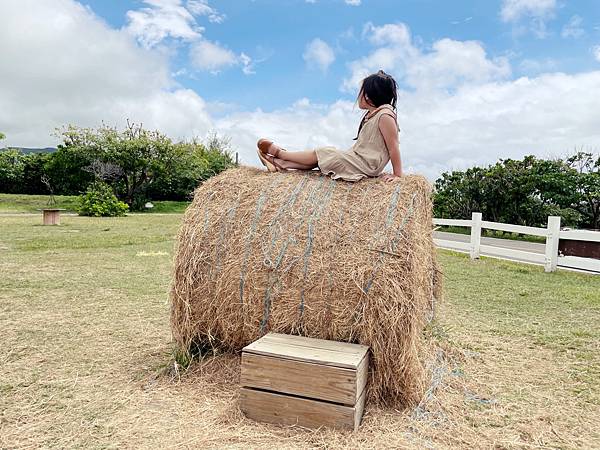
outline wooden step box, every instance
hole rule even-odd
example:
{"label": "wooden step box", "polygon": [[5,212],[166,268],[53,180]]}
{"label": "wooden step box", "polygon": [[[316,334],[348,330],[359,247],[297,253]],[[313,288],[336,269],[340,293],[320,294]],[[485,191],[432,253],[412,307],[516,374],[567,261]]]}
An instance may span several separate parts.
{"label": "wooden step box", "polygon": [[286,425],[297,425],[309,428],[327,427],[356,430],[360,424],[365,404],[365,391],[368,375],[368,346],[273,333],[269,333],[246,347],[242,351],[240,407],[246,416],[257,421]]}

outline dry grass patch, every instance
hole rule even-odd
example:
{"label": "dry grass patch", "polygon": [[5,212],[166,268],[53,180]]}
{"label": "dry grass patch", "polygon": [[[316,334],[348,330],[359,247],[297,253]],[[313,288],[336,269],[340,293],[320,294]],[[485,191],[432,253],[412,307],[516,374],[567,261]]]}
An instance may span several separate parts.
{"label": "dry grass patch", "polygon": [[[242,417],[237,406],[239,364],[236,357],[221,356],[193,364],[188,371],[174,370],[167,298],[174,238],[182,216],[134,216],[106,221],[66,216],[64,227],[41,228],[36,217],[0,217],[0,249],[0,287],[0,448],[497,448],[600,448],[599,422],[600,392],[598,369],[600,365],[600,278],[570,273],[544,274],[540,268],[487,259],[474,263],[457,254],[439,253],[445,276],[447,299],[437,324],[428,331],[445,351],[435,365],[435,388],[420,409],[399,411],[368,408],[363,424],[357,433],[279,427],[255,423]],[[153,253],[153,257],[137,257],[138,252]],[[59,233],[67,229],[79,229],[79,233]],[[106,237],[107,226],[114,234]]]}

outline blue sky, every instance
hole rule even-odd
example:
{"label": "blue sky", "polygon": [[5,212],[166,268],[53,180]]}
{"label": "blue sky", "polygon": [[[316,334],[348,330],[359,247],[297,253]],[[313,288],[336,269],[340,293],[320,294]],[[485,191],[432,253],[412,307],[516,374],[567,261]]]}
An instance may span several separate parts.
{"label": "blue sky", "polygon": [[127,119],[138,121],[180,139],[218,134],[230,138],[232,147],[247,164],[257,164],[253,143],[261,136],[269,136],[286,147],[302,149],[325,145],[349,148],[361,113],[352,104],[363,76],[382,68],[396,77],[400,86],[399,116],[402,159],[409,171],[424,173],[432,180],[443,171],[534,153],[544,157],[561,156],[575,148],[600,149],[600,1],[594,0],[277,0],[11,0],[0,3],[0,17],[6,18],[0,33],[0,129],[7,135],[7,145],[42,146],[57,144],[53,129],[69,123],[94,127],[104,122],[121,127]]}
{"label": "blue sky", "polygon": [[[197,91],[209,101],[230,103],[246,109],[259,107],[268,111],[291,103],[305,96],[318,103],[328,103],[340,98],[353,99],[351,93],[339,91],[340,82],[347,74],[346,63],[370,50],[370,44],[361,37],[365,24],[405,23],[424,48],[443,37],[461,41],[474,40],[482,42],[489,56],[504,56],[515,62],[513,77],[535,75],[550,65],[552,70],[570,73],[597,69],[600,64],[590,56],[590,49],[600,42],[600,2],[596,0],[583,0],[559,3],[546,22],[547,35],[542,39],[534,33],[519,28],[528,26],[527,20],[517,23],[503,21],[501,17],[502,1],[460,0],[450,1],[434,0],[362,0],[358,6],[347,5],[343,0],[317,0],[314,4],[302,0],[226,0],[209,3],[224,17],[220,24],[198,18],[198,24],[206,29],[202,35],[236,53],[243,52],[257,62],[252,75],[246,75],[237,67],[223,68],[217,74],[195,69],[188,58],[189,47],[184,40],[166,39],[161,43],[175,46],[175,54],[170,64],[174,73],[186,68],[186,74],[175,77],[178,82]],[[127,12],[147,7],[143,1],[88,1],[82,2],[115,28],[128,27]],[[309,67],[302,56],[308,42],[315,38],[323,40],[334,50],[336,58],[325,72]],[[564,38],[560,34],[574,16],[582,19],[576,28],[584,31],[578,38]],[[527,61],[540,61],[543,67],[532,67]]]}

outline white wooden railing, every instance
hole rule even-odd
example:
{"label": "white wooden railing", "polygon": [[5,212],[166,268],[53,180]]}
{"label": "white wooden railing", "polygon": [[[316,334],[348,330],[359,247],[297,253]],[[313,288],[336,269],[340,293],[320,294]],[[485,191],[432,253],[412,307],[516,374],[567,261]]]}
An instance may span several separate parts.
{"label": "white wooden railing", "polygon": [[[519,260],[530,263],[544,265],[546,272],[553,272],[559,267],[563,267],[591,271],[600,273],[600,260],[596,259],[571,256],[559,256],[558,247],[560,238],[567,239],[594,242],[600,242],[600,232],[575,230],[560,230],[560,216],[548,216],[547,228],[524,226],[486,221],[482,221],[482,214],[474,211],[471,220],[457,219],[447,219],[433,218],[434,225],[466,227],[471,228],[470,242],[461,242],[443,239],[433,239],[438,247],[470,253],[471,259],[478,259],[483,252],[488,256]],[[481,229],[489,229],[545,237],[545,254],[509,248],[481,244]]]}

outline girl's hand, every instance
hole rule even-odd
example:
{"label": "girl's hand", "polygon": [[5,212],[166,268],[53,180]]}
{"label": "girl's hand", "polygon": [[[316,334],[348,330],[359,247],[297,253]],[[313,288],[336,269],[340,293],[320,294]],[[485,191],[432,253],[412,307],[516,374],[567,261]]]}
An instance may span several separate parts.
{"label": "girl's hand", "polygon": [[398,176],[393,174],[389,174],[385,173],[381,175],[380,174],[379,178],[386,182],[391,182],[399,180],[401,178]]}

